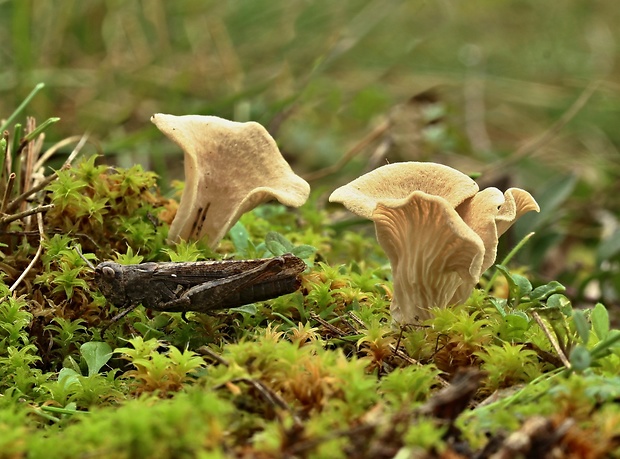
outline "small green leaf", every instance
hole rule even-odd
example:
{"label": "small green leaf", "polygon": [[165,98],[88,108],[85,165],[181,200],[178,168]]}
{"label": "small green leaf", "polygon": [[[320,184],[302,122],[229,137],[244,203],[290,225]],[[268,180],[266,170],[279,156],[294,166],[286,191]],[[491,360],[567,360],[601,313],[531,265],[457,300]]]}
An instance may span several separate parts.
{"label": "small green leaf", "polygon": [[79,384],[79,377],[81,374],[74,370],[69,368],[62,368],[58,375],[58,382],[62,387],[67,388],[74,384]]}
{"label": "small green leaf", "polygon": [[162,339],[165,335],[163,332],[154,327],[149,324],[144,323],[140,322],[136,322],[131,325],[138,331],[138,332],[142,334],[145,340],[152,339]]}
{"label": "small green leaf", "polygon": [[573,312],[572,318],[573,322],[578,333],[584,345],[587,345],[589,338],[590,329],[590,325],[587,320],[583,312],[579,310]]}
{"label": "small green leaf", "polygon": [[316,248],[309,245],[300,245],[295,247],[294,247],[291,253],[300,258],[305,259],[310,258],[317,250]]}
{"label": "small green leaf", "polygon": [[501,338],[505,340],[522,340],[526,331],[527,331],[530,325],[530,321],[526,314],[521,311],[514,311],[504,317],[505,322],[500,327],[499,333]]}
{"label": "small green leaf", "polygon": [[505,299],[503,299],[491,297],[490,299],[491,303],[496,309],[500,314],[503,318],[507,314],[505,309],[507,305],[507,303]]}
{"label": "small green leaf", "polygon": [[288,252],[284,246],[277,241],[269,241],[271,242],[266,242],[266,246],[269,252],[275,256],[280,256],[284,254],[289,253]]}
{"label": "small green leaf", "polygon": [[256,305],[252,303],[252,304],[245,305],[238,307],[231,308],[227,311],[232,312],[238,312],[246,314],[254,315],[257,313],[257,309]]}
{"label": "small green leaf", "polygon": [[500,265],[496,265],[497,270],[501,272],[504,276],[505,277],[509,287],[510,300],[513,300],[517,289],[516,283],[513,278],[512,275],[508,269],[504,266]]}
{"label": "small green leaf", "polygon": [[604,340],[608,335],[610,327],[610,322],[608,312],[604,305],[598,302],[592,310],[590,318],[592,323],[592,327],[595,333],[599,340]]}
{"label": "small green leaf", "polygon": [[572,305],[569,299],[565,295],[559,294],[553,294],[547,299],[546,304],[546,309],[558,309],[565,317],[570,317],[572,313]]}
{"label": "small green leaf", "polygon": [[109,361],[112,355],[112,349],[106,342],[85,342],[80,348],[80,352],[86,362],[88,368],[89,376],[91,376],[98,373],[101,368]]}
{"label": "small green leaf", "polygon": [[579,371],[583,371],[590,367],[592,360],[591,354],[585,346],[581,345],[576,345],[573,349],[570,354],[570,358],[569,358],[571,365],[575,370]]}
{"label": "small green leaf", "polygon": [[529,280],[525,277],[521,275],[517,274],[512,274],[513,279],[516,284],[517,290],[517,294],[519,299],[529,294],[532,290],[532,286]]}
{"label": "small green leaf", "polygon": [[266,234],[265,240],[266,242],[274,240],[276,240],[285,247],[288,251],[292,251],[294,247],[293,243],[290,242],[286,237],[279,233],[273,231]]}
{"label": "small green leaf", "polygon": [[552,281],[547,284],[537,287],[530,292],[530,298],[533,300],[543,300],[553,294],[558,293],[563,293],[566,289],[563,285],[556,281]]}
{"label": "small green leaf", "polygon": [[161,251],[166,254],[170,259],[171,262],[194,262],[199,260],[204,255],[204,251],[198,248],[196,240],[193,242],[181,241],[173,248],[165,248]]}
{"label": "small green leaf", "polygon": [[280,234],[276,232],[268,232],[265,238],[265,244],[268,250],[275,256],[280,256],[287,253],[291,253],[294,249],[294,245],[290,241]]}
{"label": "small green leaf", "polygon": [[528,279],[518,274],[511,273],[505,266],[497,265],[497,269],[505,276],[509,287],[510,299],[514,306],[517,306],[522,297],[529,294],[532,290],[532,285]]}
{"label": "small green leaf", "polygon": [[251,243],[250,239],[250,235],[244,225],[238,220],[233,227],[229,231],[229,235],[237,252],[243,256],[247,256]]}

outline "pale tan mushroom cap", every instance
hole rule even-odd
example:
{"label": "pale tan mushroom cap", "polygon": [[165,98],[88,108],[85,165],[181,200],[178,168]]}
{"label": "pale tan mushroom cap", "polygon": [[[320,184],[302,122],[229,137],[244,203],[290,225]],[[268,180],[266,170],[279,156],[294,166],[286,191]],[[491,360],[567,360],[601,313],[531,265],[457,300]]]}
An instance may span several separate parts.
{"label": "pale tan mushroom cap", "polygon": [[437,306],[441,307],[450,304],[460,284],[475,285],[479,278],[484,255],[484,246],[479,236],[460,217],[449,202],[443,198],[416,191],[408,197],[386,205],[379,203],[372,216],[374,221],[378,241],[388,256],[392,267],[394,290],[391,308],[392,317],[399,323],[413,323],[430,318],[430,308]]}
{"label": "pale tan mushroom cap", "polygon": [[307,200],[310,190],[308,183],[294,173],[281,154],[274,140],[262,125],[254,122],[239,123],[212,116],[154,114],[151,119],[158,129],[181,147],[184,152],[185,187],[177,213],[171,225],[168,240],[173,241],[208,238],[209,246],[214,247],[243,214],[263,202],[274,199],[287,206],[299,207]]}
{"label": "pale tan mushroom cap", "polygon": [[401,199],[408,197],[414,191],[420,191],[430,195],[442,197],[454,208],[467,199],[475,195],[478,190],[478,186],[476,182],[466,175],[450,167],[435,163],[415,162],[401,162],[380,167],[335,190],[330,196],[329,201],[342,203],[350,211],[360,216],[370,219],[378,203],[390,206]]}

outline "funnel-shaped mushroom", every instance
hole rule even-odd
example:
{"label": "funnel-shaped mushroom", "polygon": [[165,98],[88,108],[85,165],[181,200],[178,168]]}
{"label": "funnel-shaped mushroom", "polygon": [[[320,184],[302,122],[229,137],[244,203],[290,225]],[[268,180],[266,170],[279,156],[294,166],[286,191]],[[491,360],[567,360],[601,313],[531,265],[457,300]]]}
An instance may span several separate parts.
{"label": "funnel-shaped mushroom", "polygon": [[210,246],[214,247],[243,214],[263,202],[275,199],[286,206],[299,207],[307,200],[310,190],[308,183],[294,173],[281,154],[274,140],[262,125],[254,122],[239,123],[212,116],[154,114],[151,120],[162,132],[181,147],[184,152],[185,187],[177,213],[171,225],[167,240],[174,242],[206,237]]}
{"label": "funnel-shaped mushroom", "polygon": [[394,292],[391,310],[393,318],[400,323],[411,323],[430,318],[430,307],[443,307],[465,301],[471,293],[483,272],[493,264],[496,256],[498,239],[522,213],[539,209],[531,194],[513,187],[504,194],[493,187],[479,192],[477,184],[469,177],[449,167],[433,163],[406,162],[393,164],[379,168],[334,191],[329,201],[342,203],[351,211],[374,221],[378,240],[391,262],[394,282]]}

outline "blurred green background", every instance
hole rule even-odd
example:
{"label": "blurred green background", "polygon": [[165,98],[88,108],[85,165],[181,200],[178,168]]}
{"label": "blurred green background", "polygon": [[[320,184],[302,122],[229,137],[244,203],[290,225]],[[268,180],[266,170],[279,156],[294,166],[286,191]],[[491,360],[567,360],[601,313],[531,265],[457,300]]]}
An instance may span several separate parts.
{"label": "blurred green background", "polygon": [[[603,299],[609,307],[618,304],[620,288],[620,198],[620,84],[618,58],[620,11],[615,0],[572,0],[549,2],[535,0],[477,1],[320,0],[142,1],[0,0],[0,118],[8,116],[39,81],[47,85],[25,111],[41,121],[55,115],[63,119],[48,131],[48,143],[88,131],[101,144],[106,160],[126,166],[139,162],[159,173],[164,191],[173,179],[182,178],[182,154],[148,120],[154,112],[216,115],[239,121],[256,120],[268,128],[297,172],[310,178],[312,189],[328,191],[387,161],[424,160],[440,162],[470,173],[480,173],[481,186],[520,186],[533,192],[544,212],[524,218],[506,243],[513,244],[531,229],[538,232],[518,258],[543,280],[557,279],[569,286],[572,297],[586,303]],[[337,163],[348,151],[354,158],[331,174],[317,179],[316,171]]]}

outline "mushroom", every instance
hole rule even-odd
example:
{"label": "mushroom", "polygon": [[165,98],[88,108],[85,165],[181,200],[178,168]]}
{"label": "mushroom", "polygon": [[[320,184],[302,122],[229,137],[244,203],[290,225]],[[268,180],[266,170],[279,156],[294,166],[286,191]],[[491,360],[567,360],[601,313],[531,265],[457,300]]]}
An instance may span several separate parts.
{"label": "mushroom", "polygon": [[212,116],[154,114],[151,119],[158,129],[180,146],[184,153],[185,186],[176,215],[170,227],[168,242],[207,238],[209,246],[214,248],[241,216],[261,203],[274,199],[287,206],[299,207],[307,200],[310,190],[308,183],[294,173],[280,152],[274,140],[263,126],[255,122],[239,123]]}
{"label": "mushroom", "polygon": [[479,191],[476,182],[466,175],[449,167],[433,163],[405,162],[387,165],[370,172],[334,191],[329,198],[330,202],[340,202],[351,211],[374,221],[377,239],[389,258],[392,267],[394,290],[391,308],[392,317],[401,324],[414,323],[430,318],[430,309],[460,303],[468,298],[482,275],[495,261],[499,237],[523,214],[532,210],[540,211],[537,203],[528,192],[514,187],[503,193],[494,187]]}

